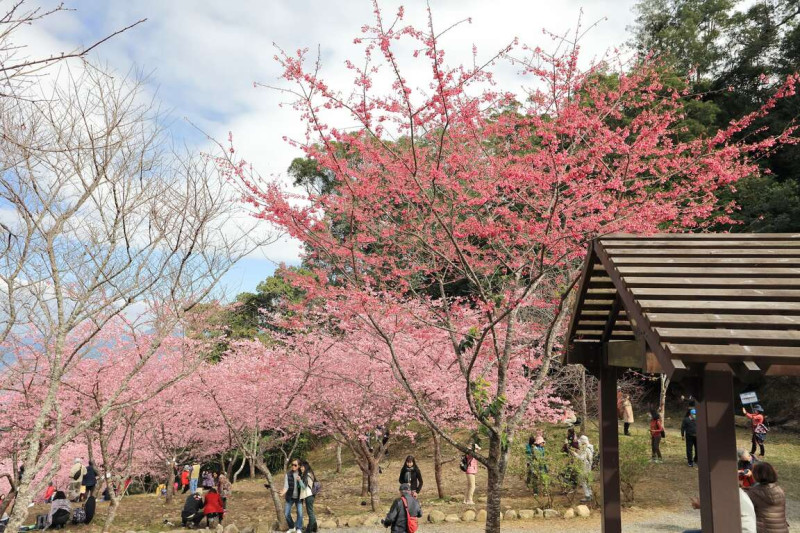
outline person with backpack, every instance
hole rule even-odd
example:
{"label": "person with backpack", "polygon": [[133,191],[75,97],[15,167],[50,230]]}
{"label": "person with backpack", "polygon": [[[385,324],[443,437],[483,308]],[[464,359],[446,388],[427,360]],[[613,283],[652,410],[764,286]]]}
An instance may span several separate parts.
{"label": "person with backpack", "polygon": [[83,466],[80,458],[76,458],[73,463],[72,467],[70,469],[70,475],[69,490],[68,494],[71,501],[77,501],[80,497],[83,477],[86,473],[86,468]]}
{"label": "person with backpack", "polygon": [[316,479],[314,472],[309,463],[305,460],[300,462],[299,471],[299,482],[301,486],[300,499],[305,506],[306,512],[308,516],[308,524],[306,530],[307,533],[314,533],[318,531],[318,527],[314,511],[314,505],[315,497],[320,486]]}
{"label": "person with backpack", "polygon": [[697,434],[696,411],[693,407],[687,411],[686,415],[681,424],[681,436],[685,441],[687,462],[689,467],[693,467],[697,462]]}
{"label": "person with backpack", "polygon": [[753,408],[754,413],[748,413],[744,406],[742,409],[744,415],[751,421],[752,429],[752,435],[751,439],[752,443],[750,454],[754,455],[758,446],[760,452],[760,456],[763,460],[765,453],[764,443],[766,438],[766,434],[768,430],[765,424],[765,420],[764,411],[760,404],[756,404]]}
{"label": "person with backpack", "polygon": [[44,520],[44,529],[53,528],[63,528],[71,518],[71,505],[63,491],[57,491],[52,499],[50,510]]}
{"label": "person with backpack", "polygon": [[[467,484],[463,503],[467,505],[474,505],[473,498],[476,485],[476,476],[478,469],[478,460],[471,454],[465,454],[462,458],[460,468],[465,472]],[[479,446],[473,444],[473,450],[480,450]]]}
{"label": "person with backpack", "polygon": [[[296,459],[291,462],[290,466],[291,470],[284,475],[284,485],[281,494],[285,499],[285,516],[289,529],[295,529],[298,533],[302,531],[303,519],[303,503],[300,499],[299,466],[299,460]],[[292,508],[296,506],[296,522],[292,518]]]}
{"label": "person with backpack", "polygon": [[416,463],[415,459],[412,455],[408,455],[402,468],[400,473],[398,482],[402,484],[408,484],[411,488],[412,495],[416,498],[421,491],[423,484],[423,480],[421,472]]}
{"label": "person with backpack", "polygon": [[404,483],[399,486],[400,497],[394,500],[386,517],[381,520],[381,524],[385,527],[391,528],[391,533],[416,533],[418,526],[418,519],[422,517],[422,512],[421,507],[418,501],[411,493],[411,488],[409,484]]}

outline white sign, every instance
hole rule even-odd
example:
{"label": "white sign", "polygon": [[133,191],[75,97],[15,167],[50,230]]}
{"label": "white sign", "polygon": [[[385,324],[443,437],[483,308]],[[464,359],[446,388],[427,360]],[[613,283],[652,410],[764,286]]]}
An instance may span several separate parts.
{"label": "white sign", "polygon": [[750,404],[758,403],[758,399],[755,392],[746,392],[740,394],[740,398],[743,405]]}

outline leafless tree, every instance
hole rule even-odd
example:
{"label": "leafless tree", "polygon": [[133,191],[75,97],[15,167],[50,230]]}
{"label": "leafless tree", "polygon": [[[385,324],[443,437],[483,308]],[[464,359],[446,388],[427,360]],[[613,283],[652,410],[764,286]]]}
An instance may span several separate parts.
{"label": "leafless tree", "polygon": [[[0,118],[0,205],[3,223],[0,256],[0,341],[4,347],[2,362],[13,365],[14,353],[7,348],[27,337],[40,344],[44,361],[44,392],[20,454],[25,470],[8,527],[15,529],[25,520],[31,499],[41,487],[33,479],[56,462],[61,448],[120,405],[117,400],[167,336],[174,333],[188,311],[211,295],[222,276],[242,257],[273,239],[271,235],[241,215],[241,204],[231,194],[213,159],[168,149],[171,140],[160,130],[158,110],[137,81],[107,74],[89,65],[78,69],[63,69],[47,91],[40,90],[41,98],[19,100]],[[43,448],[47,420],[61,420],[58,402],[61,377],[91,351],[93,342],[106,326],[123,316],[136,331],[146,331],[152,340],[139,361],[117,385],[117,391],[82,421],[67,426]]]}

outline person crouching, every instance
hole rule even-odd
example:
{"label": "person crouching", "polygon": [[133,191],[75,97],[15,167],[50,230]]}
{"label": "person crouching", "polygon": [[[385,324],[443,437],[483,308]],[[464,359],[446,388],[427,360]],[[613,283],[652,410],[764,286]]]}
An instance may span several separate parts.
{"label": "person crouching", "polygon": [[187,498],[183,509],[181,513],[182,525],[185,529],[187,527],[192,528],[198,526],[204,516],[203,510],[204,504],[201,494],[197,492],[189,494]]}

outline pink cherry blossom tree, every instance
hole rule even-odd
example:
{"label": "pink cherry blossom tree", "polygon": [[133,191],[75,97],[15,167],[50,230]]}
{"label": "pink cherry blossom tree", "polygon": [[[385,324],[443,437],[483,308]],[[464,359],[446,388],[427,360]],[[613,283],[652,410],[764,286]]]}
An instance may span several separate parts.
{"label": "pink cherry blossom tree", "polygon": [[[725,216],[732,206],[719,207],[715,193],[733,186],[739,178],[759,172],[752,160],[782,142],[796,142],[793,129],[771,138],[736,140],[736,135],[795,89],[795,76],[762,109],[732,123],[711,137],[683,141],[680,135],[687,93],[661,83],[660,67],[645,57],[625,65],[610,59],[579,68],[579,44],[566,38],[556,39],[555,53],[513,44],[496,55],[467,65],[448,65],[439,33],[431,20],[422,30],[403,24],[403,10],[388,24],[376,4],[374,24],[363,26],[363,58],[345,63],[354,76],[350,88],[333,87],[323,79],[319,62],[307,65],[305,51],[277,54],[286,84],[278,89],[291,97],[308,130],[305,139],[293,140],[332,182],[334,188],[298,196],[277,182],[263,186],[248,177],[244,161],[222,161],[227,173],[237,175],[260,214],[306,244],[306,261],[315,274],[299,280],[311,301],[322,302],[329,321],[355,321],[388,351],[394,376],[429,425],[454,447],[467,451],[426,405],[420,382],[411,378],[417,359],[402,357],[396,323],[412,336],[426,326],[438,327],[447,337],[450,377],[459,382],[468,413],[487,435],[488,447],[475,457],[488,469],[487,533],[499,531],[501,493],[510,449],[533,402],[547,400],[548,375],[560,350],[569,303],[589,239],[612,232],[696,231]],[[495,85],[493,67],[506,59],[517,68],[524,91],[516,94]],[[427,80],[408,79],[402,66],[421,61]],[[378,82],[378,72],[392,77],[390,89]],[[330,358],[346,361],[344,353],[331,352]]]}

